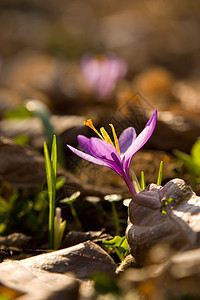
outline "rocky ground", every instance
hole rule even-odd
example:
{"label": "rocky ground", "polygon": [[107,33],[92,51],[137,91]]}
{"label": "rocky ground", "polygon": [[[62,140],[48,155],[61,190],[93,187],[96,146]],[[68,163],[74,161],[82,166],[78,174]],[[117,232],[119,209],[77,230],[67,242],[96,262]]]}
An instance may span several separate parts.
{"label": "rocky ground", "polygon": [[[199,299],[200,253],[200,207],[199,196],[200,190],[199,169],[190,169],[176,156],[176,150],[190,154],[193,145],[200,135],[200,87],[200,42],[199,38],[200,18],[200,2],[187,0],[170,2],[158,0],[126,1],[113,0],[107,1],[50,1],[2,0],[0,4],[0,60],[1,64],[0,79],[0,252],[0,300],[23,299],[79,299],[83,300],[104,299],[157,299],[164,300]],[[143,170],[148,188],[134,197],[128,208],[121,203],[130,195],[122,179],[109,169],[93,165],[76,157],[67,149],[66,144],[77,147],[77,134],[92,135],[90,129],[83,125],[83,121],[92,118],[97,128],[113,122],[119,135],[125,127],[132,126],[136,128],[137,134],[141,131],[155,108],[159,111],[156,129],[148,143],[134,156],[131,166],[139,179]],[[56,203],[62,210],[62,218],[67,220],[65,235],[58,250],[48,251],[48,204],[46,192],[46,180],[43,150],[43,141],[49,141],[52,128],[59,141],[61,157],[57,175],[66,179],[65,183],[57,192]],[[111,53],[127,62],[127,73],[116,84],[110,94],[102,98],[88,85],[81,68],[81,58],[87,52],[106,55]],[[115,253],[104,246],[101,240],[109,240],[116,235],[112,215],[111,204],[105,201],[104,197],[111,194],[120,195],[122,200],[116,203],[120,219],[120,236],[126,234],[131,254],[121,263]],[[81,232],[67,207],[59,202],[76,191],[80,191],[80,196],[74,204],[83,227]],[[161,159],[164,163],[162,187],[155,184]],[[47,112],[49,125],[38,111],[42,108]],[[33,104],[38,107],[33,111]]]}

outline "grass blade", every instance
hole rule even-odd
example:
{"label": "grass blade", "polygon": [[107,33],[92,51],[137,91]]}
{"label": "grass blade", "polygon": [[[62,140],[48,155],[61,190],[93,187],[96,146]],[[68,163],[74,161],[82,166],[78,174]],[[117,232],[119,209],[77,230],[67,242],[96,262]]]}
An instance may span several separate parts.
{"label": "grass blade", "polygon": [[144,174],[143,170],[142,172],[141,170],[141,190],[144,190],[146,187],[145,179]]}
{"label": "grass blade", "polygon": [[51,157],[52,171],[54,172],[52,172],[55,178],[56,178],[57,166],[57,146],[56,141],[56,137],[54,134],[53,138],[52,147],[51,153]]}
{"label": "grass blade", "polygon": [[46,142],[44,142],[44,147],[45,165],[46,171],[47,185],[49,201],[49,249],[53,249],[54,247],[54,220],[55,210],[54,206],[55,198],[55,193],[53,193],[52,171],[53,169],[49,154],[48,149]]}
{"label": "grass blade", "polygon": [[56,137],[54,134],[53,139],[51,153],[51,171],[52,187],[52,191],[53,203],[54,208],[55,206],[55,201],[56,187],[56,183],[57,167],[57,148]]}
{"label": "grass blade", "polygon": [[194,173],[195,176],[199,176],[200,172],[200,165],[199,165],[196,163],[191,155],[185,153],[178,150],[174,150],[174,153],[177,157],[178,158],[183,161],[184,165],[185,164],[192,174]]}
{"label": "grass blade", "polygon": [[161,186],[162,181],[163,169],[163,161],[161,161],[160,164],[158,175],[157,181],[157,185]]}
{"label": "grass blade", "polygon": [[49,194],[49,197],[53,196],[52,195],[52,187],[51,172],[51,163],[49,155],[48,148],[46,142],[44,142],[44,149],[45,165],[46,170],[47,186]]}

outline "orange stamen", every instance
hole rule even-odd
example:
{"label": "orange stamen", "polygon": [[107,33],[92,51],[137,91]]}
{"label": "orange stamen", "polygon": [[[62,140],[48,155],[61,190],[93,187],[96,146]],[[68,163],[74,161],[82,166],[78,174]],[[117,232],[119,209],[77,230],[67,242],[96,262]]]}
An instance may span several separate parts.
{"label": "orange stamen", "polygon": [[84,125],[88,126],[89,127],[102,139],[104,138],[100,135],[100,134],[96,129],[93,124],[92,120],[90,119],[86,120],[88,121],[84,121]]}
{"label": "orange stamen", "polygon": [[116,148],[117,151],[120,156],[120,152],[118,139],[113,125],[111,124],[109,124],[111,127],[114,139],[115,145],[115,146],[114,145],[109,135],[103,126],[102,128],[101,126],[100,130],[101,134],[97,131],[93,124],[92,120],[90,119],[86,120],[88,121],[84,121],[84,125],[88,126],[89,127],[103,140],[110,144],[114,147]]}
{"label": "orange stamen", "polygon": [[120,151],[118,139],[114,128],[113,124],[109,124],[112,130],[113,135],[115,143],[115,148],[116,148],[119,155],[120,157]]}
{"label": "orange stamen", "polygon": [[109,143],[114,147],[113,143],[109,135],[106,131],[104,127],[101,127],[100,130],[103,137],[105,141]]}

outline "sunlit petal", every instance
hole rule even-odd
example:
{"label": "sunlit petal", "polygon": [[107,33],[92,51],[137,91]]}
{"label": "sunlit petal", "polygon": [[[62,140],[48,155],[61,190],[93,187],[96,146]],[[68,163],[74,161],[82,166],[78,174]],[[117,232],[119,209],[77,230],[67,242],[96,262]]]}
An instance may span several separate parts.
{"label": "sunlit petal", "polygon": [[89,141],[90,139],[82,135],[78,135],[77,139],[80,146],[82,150],[86,153],[90,155],[92,155],[92,154],[89,148]]}
{"label": "sunlit petal", "polygon": [[92,151],[93,156],[103,161],[111,168],[116,172],[121,175],[122,175],[123,172],[121,159],[115,147],[114,147],[108,143],[100,139],[96,138],[91,138],[89,142],[89,146],[91,153]]}
{"label": "sunlit petal", "polygon": [[125,165],[124,165],[126,169],[129,167],[131,159],[136,152],[148,141],[152,134],[155,128],[156,123],[157,119],[157,112],[155,109],[151,117],[147,123],[145,127],[142,132],[138,135],[132,144],[125,153],[124,156],[125,156],[124,163],[125,161]]}
{"label": "sunlit petal", "polygon": [[128,149],[132,144],[134,141],[136,137],[136,132],[134,128],[133,127],[129,127],[125,129],[120,136],[118,140],[119,142],[120,152],[122,156]]}
{"label": "sunlit petal", "polygon": [[67,145],[71,151],[80,157],[90,162],[100,165],[104,166],[108,166],[108,164],[107,164],[102,160],[96,158],[88,154],[73,147],[69,145]]}
{"label": "sunlit petal", "polygon": [[115,149],[114,145],[107,138],[104,131],[102,131],[103,137],[105,139],[91,137],[90,139],[79,134],[78,139],[79,144],[83,151],[78,150],[71,146],[67,145],[71,151],[80,157],[90,162],[100,165],[108,167],[112,169],[122,177],[126,183],[132,195],[134,195],[136,192],[131,179],[129,172],[129,168],[131,160],[133,156],[149,139],[154,131],[157,119],[157,111],[155,110],[146,125],[142,132],[137,136],[134,128],[130,127],[124,130],[118,140],[115,132],[113,127],[112,129],[116,147]]}

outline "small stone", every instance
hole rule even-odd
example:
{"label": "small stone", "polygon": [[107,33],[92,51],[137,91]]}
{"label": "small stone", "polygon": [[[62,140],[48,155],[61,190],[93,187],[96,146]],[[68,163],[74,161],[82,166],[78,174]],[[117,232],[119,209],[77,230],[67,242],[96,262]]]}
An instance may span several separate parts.
{"label": "small stone", "polygon": [[37,256],[32,257],[27,259],[21,260],[21,264],[28,268],[36,270],[43,270],[51,272],[64,274],[65,273],[70,272],[74,273],[77,278],[84,280],[88,279],[92,273],[99,271],[112,275],[115,271],[116,265],[112,259],[102,248],[91,241],[89,241],[64,249]]}
{"label": "small stone", "polygon": [[20,249],[22,249],[27,246],[32,238],[21,233],[13,233],[7,236],[0,236],[0,247],[14,247]]}
{"label": "small stone", "polygon": [[[149,252],[153,246],[160,243],[164,243],[172,249],[175,250],[184,250],[196,248],[200,246],[200,199],[182,179],[173,179],[162,187],[154,185],[150,185],[142,192],[134,196],[129,206],[129,223],[126,232],[128,241],[132,254],[135,258],[137,263],[145,264],[148,259]],[[168,203],[168,199],[172,200]]]}
{"label": "small stone", "polygon": [[200,295],[199,283],[200,269],[200,249],[196,249],[173,255],[173,254],[165,260],[140,268],[132,268],[125,271],[120,277],[118,284],[122,292],[125,299],[148,299],[152,300],[157,299],[161,299],[165,300],[170,299],[199,299]]}
{"label": "small stone", "polygon": [[103,241],[101,240],[110,239],[114,238],[110,235],[106,233],[105,234],[103,230],[101,231],[87,231],[89,232],[72,231],[68,232],[62,243],[61,247],[63,248],[73,246],[79,243],[81,243],[89,240],[93,241],[97,243]]}
{"label": "small stone", "polygon": [[90,241],[64,249],[55,251],[16,261],[8,261],[0,264],[0,282],[5,286],[19,291],[22,293],[27,294],[22,299],[26,300],[33,299],[37,300],[46,299],[57,299],[61,300],[68,299],[77,299],[80,283],[83,281],[88,281],[93,273],[98,272],[102,272],[108,275],[114,276],[116,267],[115,263],[112,259],[101,247]]}

